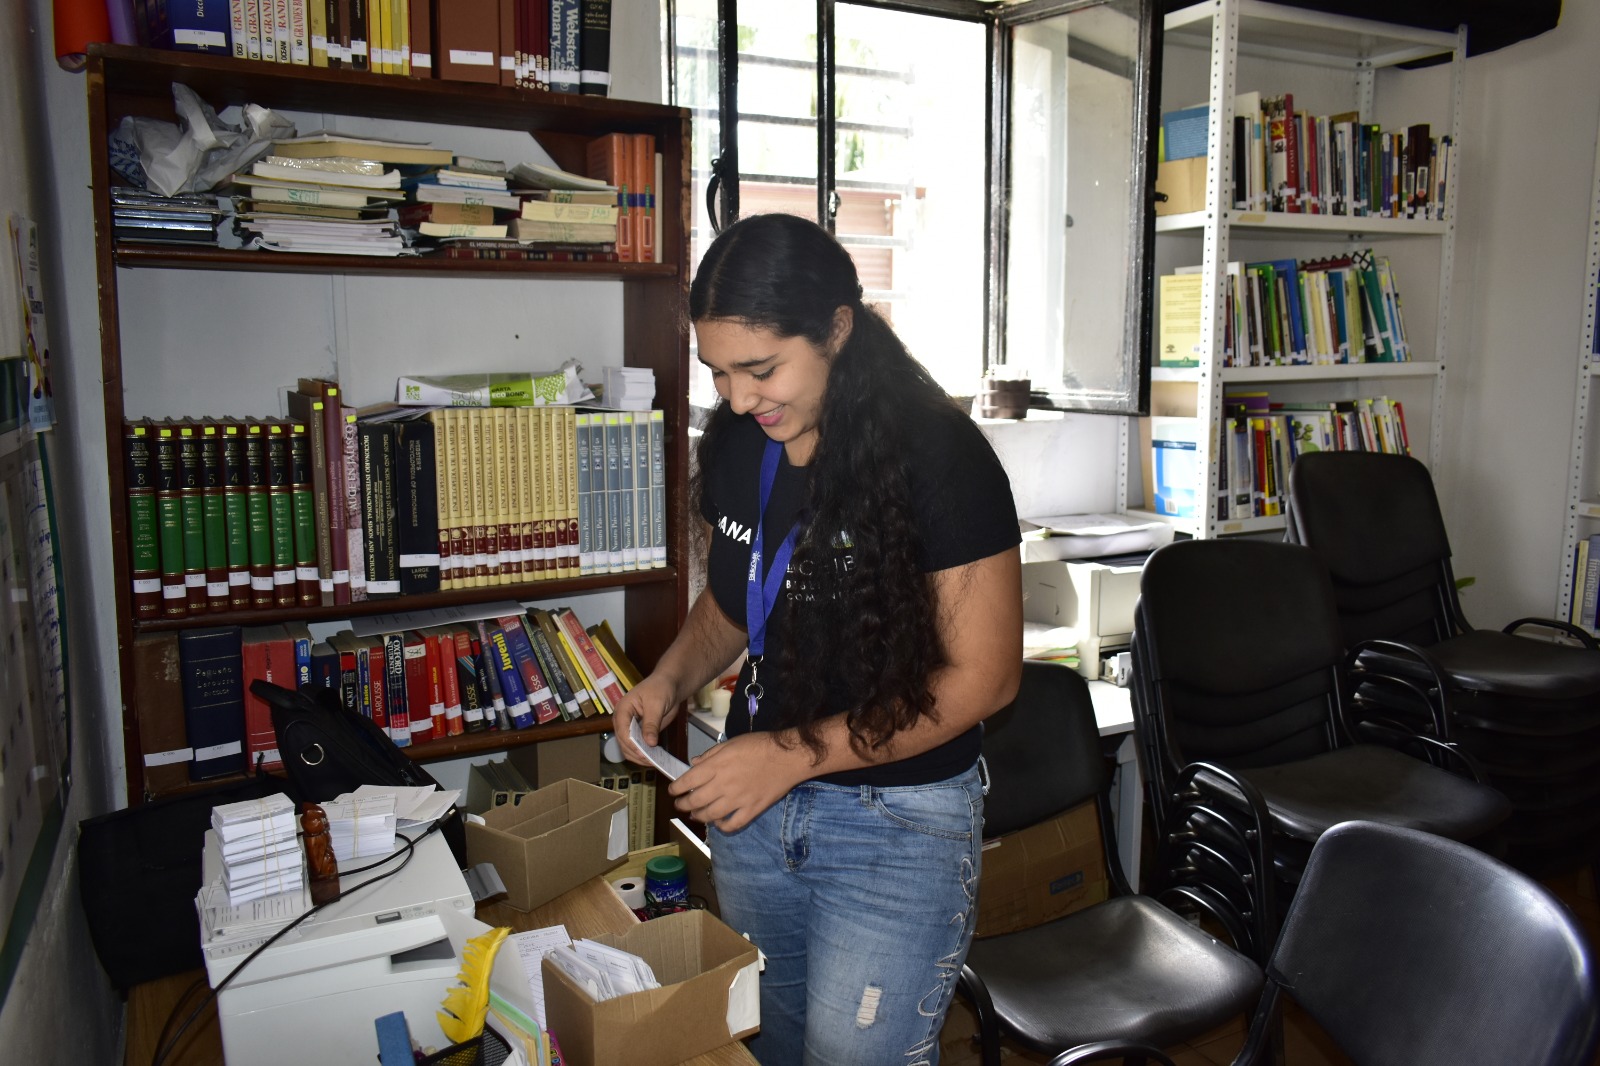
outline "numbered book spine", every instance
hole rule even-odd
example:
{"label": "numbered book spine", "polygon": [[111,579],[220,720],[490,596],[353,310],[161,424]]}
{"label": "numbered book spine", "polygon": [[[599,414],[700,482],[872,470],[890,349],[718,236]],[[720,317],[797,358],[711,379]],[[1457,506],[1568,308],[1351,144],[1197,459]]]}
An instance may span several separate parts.
{"label": "numbered book spine", "polygon": [[229,608],[236,610],[249,608],[252,598],[250,564],[250,531],[245,427],[237,421],[229,420],[220,425],[224,512],[226,544],[226,575]]}
{"label": "numbered book spine", "polygon": [[274,603],[280,607],[293,607],[297,601],[295,559],[293,498],[290,465],[290,449],[288,427],[281,422],[273,421],[265,424],[268,468],[269,508],[271,531],[271,566]]}
{"label": "numbered book spine", "polygon": [[536,525],[537,517],[537,422],[535,408],[523,408],[514,412],[521,430],[520,495],[521,509],[518,516],[519,555],[522,561],[523,581],[537,580],[542,576],[537,555]]}
{"label": "numbered book spine", "polygon": [[617,496],[620,505],[619,522],[621,546],[621,570],[628,571],[638,569],[639,563],[636,537],[635,504],[635,441],[632,412],[624,412],[616,416],[618,425],[619,459],[618,466],[619,472]]}
{"label": "numbered book spine", "polygon": [[498,547],[499,569],[498,584],[516,583],[521,577],[520,556],[521,540],[514,510],[511,471],[511,412],[502,407],[490,410],[490,424],[492,432],[492,487],[494,503],[495,538]]}
{"label": "numbered book spine", "polygon": [[221,612],[229,610],[230,600],[228,578],[228,536],[223,464],[221,427],[212,421],[199,426],[205,551],[206,597],[210,611]]}
{"label": "numbered book spine", "polygon": [[563,576],[576,577],[580,574],[576,454],[574,446],[576,415],[572,407],[561,407],[556,409],[560,420],[556,435],[561,449],[559,470],[563,483],[563,522],[564,564]]}
{"label": "numbered book spine", "polygon": [[[296,420],[289,425],[290,472],[296,595],[300,606],[319,606],[322,602],[322,588],[317,556],[317,529],[308,430],[306,423]],[[331,575],[328,590],[331,600]]]}
{"label": "numbered book spine", "polygon": [[178,459],[178,443],[175,430],[169,426],[153,426],[156,497],[160,559],[162,614],[167,617],[185,617],[188,613],[184,566],[183,520]]}
{"label": "numbered book spine", "polygon": [[594,573],[594,558],[591,540],[590,458],[588,437],[591,415],[581,413],[576,415],[574,447],[577,482],[580,574],[585,576]]}
{"label": "numbered book spine", "polygon": [[204,503],[199,435],[195,423],[182,423],[177,426],[180,500],[183,548],[185,593],[189,614],[206,613],[210,605],[206,594],[205,557]]}
{"label": "numbered book spine", "polygon": [[650,448],[651,537],[652,553],[651,562],[653,567],[665,567],[667,563],[666,512],[666,478],[664,452],[664,411],[651,411],[649,420]]}
{"label": "numbered book spine", "polygon": [[622,537],[621,448],[620,414],[607,412],[604,417],[605,487],[607,502],[607,563],[606,572],[619,572],[623,567]]}
{"label": "numbered book spine", "polygon": [[532,517],[532,529],[535,578],[539,579],[556,576],[556,563],[553,546],[547,535],[551,528],[550,517],[554,493],[550,481],[551,469],[549,440],[545,430],[549,412],[542,407],[530,410],[530,444],[532,472],[534,487],[534,513]]}
{"label": "numbered book spine", "polygon": [[124,449],[133,612],[136,619],[157,618],[162,614],[160,532],[157,511],[155,462],[151,446],[149,428],[136,422],[124,422]]}
{"label": "numbered book spine", "polygon": [[632,413],[632,428],[634,443],[635,465],[633,514],[637,555],[637,569],[649,569],[651,564],[650,474],[649,411]]}
{"label": "numbered book spine", "polygon": [[449,408],[432,411],[428,416],[433,425],[434,437],[435,504],[437,519],[436,549],[439,561],[439,588],[446,591],[454,588],[454,564],[450,551],[450,528],[453,520],[450,502],[453,469],[450,457],[451,422],[448,418]]}

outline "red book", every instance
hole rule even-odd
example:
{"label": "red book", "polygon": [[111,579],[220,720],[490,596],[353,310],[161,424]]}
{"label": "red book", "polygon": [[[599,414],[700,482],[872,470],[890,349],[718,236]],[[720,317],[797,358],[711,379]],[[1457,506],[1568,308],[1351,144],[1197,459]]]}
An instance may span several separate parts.
{"label": "red book", "polygon": [[409,631],[404,634],[403,656],[404,662],[405,705],[409,722],[411,739],[414,743],[429,740],[434,737],[430,696],[430,685],[426,639],[420,632]]}
{"label": "red book", "polygon": [[388,732],[388,711],[385,679],[387,670],[383,640],[379,638],[372,641],[368,647],[370,700],[371,719],[381,729]]}
{"label": "red book", "polygon": [[445,631],[438,635],[438,655],[443,695],[446,735],[455,736],[464,733],[463,709],[457,658],[459,651],[459,640],[462,634],[454,631]]}
{"label": "red book", "polygon": [[443,738],[448,734],[443,676],[443,659],[439,634],[430,632],[423,635],[425,640],[428,683],[429,711],[432,723],[432,737]]}
{"label": "red book", "polygon": [[563,632],[582,658],[585,666],[590,672],[605,700],[613,706],[622,698],[623,691],[615,676],[595,647],[581,622],[569,607],[556,608],[552,613]]}
{"label": "red book", "polygon": [[250,693],[250,683],[258,678],[293,690],[297,685],[297,671],[292,640],[282,625],[243,628],[241,632],[241,653],[244,694],[246,764],[248,772],[255,772],[258,755],[262,760],[262,770],[282,768],[269,704]]}

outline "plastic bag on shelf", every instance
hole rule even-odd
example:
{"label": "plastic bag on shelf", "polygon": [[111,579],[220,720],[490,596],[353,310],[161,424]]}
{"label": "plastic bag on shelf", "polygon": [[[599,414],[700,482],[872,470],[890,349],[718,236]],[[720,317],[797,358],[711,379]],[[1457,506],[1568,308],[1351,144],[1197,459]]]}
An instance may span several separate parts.
{"label": "plastic bag on shelf", "polygon": [[295,135],[294,122],[270,109],[249,103],[240,108],[243,125],[232,125],[223,121],[215,110],[186,85],[172,83],[174,102],[179,119],[178,124],[141,116],[125,116],[110,137],[110,154],[113,167],[131,182],[167,196],[188,192],[208,192],[265,153],[273,141]]}

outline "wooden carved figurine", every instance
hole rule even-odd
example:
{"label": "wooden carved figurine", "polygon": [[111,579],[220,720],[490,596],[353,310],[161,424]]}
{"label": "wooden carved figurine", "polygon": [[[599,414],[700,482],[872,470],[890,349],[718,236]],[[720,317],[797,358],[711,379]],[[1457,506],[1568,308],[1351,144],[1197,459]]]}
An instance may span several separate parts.
{"label": "wooden carved figurine", "polygon": [[319,905],[336,900],[340,897],[339,873],[326,814],[319,805],[304,802],[301,806],[301,823],[313,904]]}

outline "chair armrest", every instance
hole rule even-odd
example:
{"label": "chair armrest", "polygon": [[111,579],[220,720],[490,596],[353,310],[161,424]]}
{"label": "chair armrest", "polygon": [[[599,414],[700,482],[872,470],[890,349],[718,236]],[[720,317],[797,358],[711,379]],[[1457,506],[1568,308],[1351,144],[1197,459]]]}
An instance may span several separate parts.
{"label": "chair armrest", "polygon": [[[1411,690],[1411,694],[1419,696],[1431,715],[1436,735],[1447,740],[1449,736],[1448,718],[1450,686],[1446,682],[1444,673],[1432,655],[1419,646],[1399,641],[1374,639],[1358,642],[1347,653],[1346,668],[1352,679],[1363,682],[1371,680],[1377,683],[1403,685]],[[1422,668],[1430,677],[1436,699],[1430,698],[1427,692],[1414,683],[1387,673],[1382,673],[1360,663],[1360,656],[1365,652],[1380,653],[1407,660]]]}
{"label": "chair armrest", "polygon": [[[1395,690],[1403,698],[1412,701],[1425,711],[1430,721],[1433,735],[1447,742],[1451,739],[1450,722],[1445,703],[1448,698],[1447,691],[1436,684],[1434,691],[1439,697],[1433,698],[1428,690],[1412,680],[1366,668],[1352,670],[1352,677],[1358,682],[1357,691],[1352,692],[1349,703],[1351,710],[1345,712],[1346,717],[1353,719],[1343,723],[1347,729],[1367,721],[1381,721],[1410,734],[1416,732],[1381,715],[1376,716],[1366,713],[1364,704],[1372,698],[1362,693],[1361,689]],[[1361,709],[1360,717],[1355,717],[1351,712]]]}
{"label": "chair armrest", "polygon": [[1103,1041],[1078,1046],[1063,1052],[1050,1060],[1049,1066],[1069,1066],[1073,1064],[1110,1059],[1144,1058],[1166,1066],[1177,1066],[1161,1049],[1136,1043],[1121,1043],[1113,1041]]}
{"label": "chair armrest", "polygon": [[[1259,791],[1253,784],[1231,771],[1215,763],[1195,762],[1184,766],[1175,777],[1172,799],[1174,814],[1187,807],[1204,810],[1236,834],[1236,841],[1248,856],[1253,875],[1255,921],[1253,934],[1262,953],[1269,951],[1276,940],[1277,915],[1271,847],[1271,815]],[[1198,778],[1203,773],[1225,783],[1243,798],[1246,810],[1243,826],[1222,814],[1234,801],[1216,789],[1209,788]],[[1207,799],[1210,791],[1213,803],[1203,804],[1196,802]]]}
{"label": "chair armrest", "polygon": [[1400,723],[1385,718],[1368,718],[1358,724],[1367,727],[1366,734],[1373,741],[1398,750],[1416,754],[1433,765],[1481,784],[1488,784],[1476,759],[1453,742],[1412,731]]}
{"label": "chair armrest", "polygon": [[1504,626],[1501,632],[1510,635],[1516,635],[1516,631],[1524,626],[1537,627],[1556,630],[1574,638],[1584,647],[1590,650],[1600,650],[1600,643],[1589,632],[1578,626],[1554,619],[1538,617],[1523,617]]}

